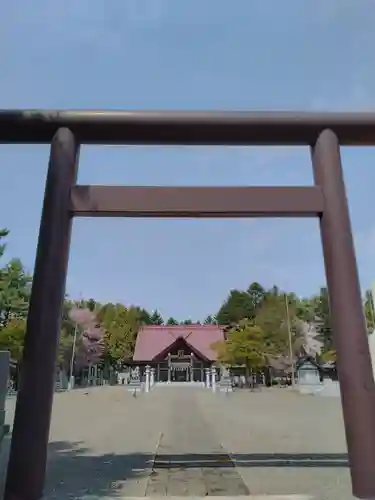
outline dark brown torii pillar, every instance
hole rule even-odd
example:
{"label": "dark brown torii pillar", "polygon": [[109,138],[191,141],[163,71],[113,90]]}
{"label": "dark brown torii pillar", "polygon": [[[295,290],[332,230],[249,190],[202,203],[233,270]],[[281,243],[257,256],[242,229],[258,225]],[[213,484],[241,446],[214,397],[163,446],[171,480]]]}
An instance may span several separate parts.
{"label": "dark brown torii pillar", "polygon": [[324,209],[320,221],[320,227],[331,314],[331,320],[335,343],[345,429],[351,469],[353,491],[358,498],[373,499],[375,491],[375,389],[368,342],[366,324],[361,295],[348,206],[342,170],[339,145],[337,137],[332,130],[324,130],[320,135],[312,151],[312,158],[315,184],[322,188],[324,200]]}
{"label": "dark brown torii pillar", "polygon": [[11,500],[38,500],[43,496],[51,415],[54,390],[57,351],[61,324],[61,313],[64,297],[69,253],[72,218],[70,207],[70,191],[76,180],[78,161],[78,146],[72,133],[67,129],[59,129],[52,140],[51,149],[37,249],[34,276],[32,286],[20,382],[17,399],[4,499]]}

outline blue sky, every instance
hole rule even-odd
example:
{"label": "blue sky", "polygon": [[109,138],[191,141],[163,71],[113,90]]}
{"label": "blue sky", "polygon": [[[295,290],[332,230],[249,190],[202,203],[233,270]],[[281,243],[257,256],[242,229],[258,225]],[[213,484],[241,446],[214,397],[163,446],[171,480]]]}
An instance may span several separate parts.
{"label": "blue sky", "polygon": [[[4,4],[0,20],[0,53],[1,57],[0,108],[97,108],[118,109],[375,110],[375,70],[373,59],[375,10],[373,0],[238,0],[231,2],[224,0],[46,0],[13,0]],[[147,308],[157,308],[166,316],[201,318],[217,310],[230,288],[245,288],[254,280],[268,286],[275,284],[303,295],[313,294],[325,282],[318,226],[316,220],[167,220],[83,219],[74,222],[67,291],[73,297],[94,297],[98,300],[140,304]],[[79,182],[92,184],[175,185],[301,185],[312,183],[308,148],[178,148],[98,147],[82,147]],[[11,229],[7,257],[20,256],[29,270],[33,268],[48,155],[48,146],[0,146],[0,226]],[[375,179],[375,149],[343,148],[343,158],[362,288],[367,288],[375,278],[375,222],[372,198]]]}

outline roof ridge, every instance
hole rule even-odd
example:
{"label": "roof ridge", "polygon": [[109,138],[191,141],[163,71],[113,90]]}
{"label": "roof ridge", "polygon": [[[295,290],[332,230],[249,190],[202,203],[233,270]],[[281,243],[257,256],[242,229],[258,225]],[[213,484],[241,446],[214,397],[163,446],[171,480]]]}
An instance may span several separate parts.
{"label": "roof ridge", "polygon": [[180,337],[176,337],[173,332],[168,331],[167,333],[176,340]]}
{"label": "roof ridge", "polygon": [[202,328],[206,329],[211,328],[218,328],[222,330],[223,326],[214,324],[180,324],[178,325],[142,325],[142,328],[153,328],[158,329],[165,328],[173,330],[174,329],[181,329],[181,328],[185,329],[194,328]]}
{"label": "roof ridge", "polygon": [[138,334],[133,359],[136,360],[148,360],[152,359],[180,339],[190,345],[208,359],[216,359],[216,355],[211,346],[212,342],[224,339],[224,330],[218,325],[143,325]]}

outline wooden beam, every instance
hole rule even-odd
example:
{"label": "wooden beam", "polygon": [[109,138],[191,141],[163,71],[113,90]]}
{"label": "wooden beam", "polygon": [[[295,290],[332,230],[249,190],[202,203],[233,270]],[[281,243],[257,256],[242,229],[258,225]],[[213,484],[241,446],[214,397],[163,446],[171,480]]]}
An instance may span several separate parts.
{"label": "wooden beam", "polygon": [[69,128],[82,144],[107,144],[214,145],[313,145],[324,128],[333,130],[337,136],[341,145],[375,145],[375,113],[371,112],[273,112],[235,111],[137,111],[71,110],[50,110],[6,109],[0,111],[0,143],[49,143],[59,127]]}
{"label": "wooden beam", "polygon": [[253,217],[313,217],[321,215],[323,211],[323,196],[320,188],[315,186],[307,187],[188,187],[96,186],[77,185],[71,191],[71,208],[73,215],[80,217],[129,217],[172,218],[230,218]]}

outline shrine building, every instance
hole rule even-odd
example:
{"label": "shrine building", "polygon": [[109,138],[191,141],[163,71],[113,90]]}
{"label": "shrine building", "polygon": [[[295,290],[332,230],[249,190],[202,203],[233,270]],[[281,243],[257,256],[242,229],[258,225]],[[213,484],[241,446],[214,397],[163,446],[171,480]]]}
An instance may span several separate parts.
{"label": "shrine building", "polygon": [[224,330],[217,325],[195,325],[147,325],[142,327],[138,333],[132,365],[140,367],[142,373],[147,365],[155,369],[155,382],[205,382],[205,369],[211,367],[217,359],[217,355],[211,344],[224,340]]}

